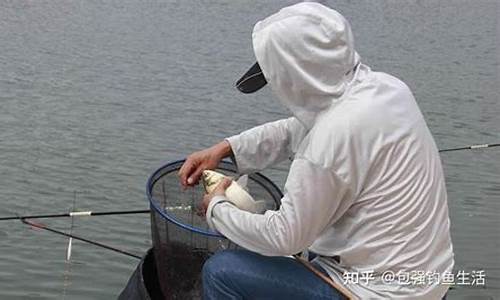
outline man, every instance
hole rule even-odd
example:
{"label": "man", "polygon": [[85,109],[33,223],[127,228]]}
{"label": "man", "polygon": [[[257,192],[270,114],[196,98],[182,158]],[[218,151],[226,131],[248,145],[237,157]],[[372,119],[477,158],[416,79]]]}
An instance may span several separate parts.
{"label": "man", "polygon": [[241,173],[258,171],[293,156],[280,209],[260,215],[242,211],[225,200],[224,191],[230,182],[224,182],[204,200],[207,221],[216,230],[249,251],[221,251],[206,262],[203,273],[204,294],[206,299],[342,299],[340,294],[288,256],[307,250],[318,255],[312,263],[339,284],[343,284],[355,297],[363,299],[442,299],[448,287],[439,283],[438,276],[451,272],[454,265],[445,186],[441,164],[436,146],[409,88],[401,81],[387,74],[373,71],[363,64],[353,46],[353,39],[349,24],[339,13],[318,3],[301,3],[285,8],[256,24],[253,33],[253,47],[258,63],[238,81],[237,86],[242,92],[252,92],[269,83],[274,93],[293,114],[291,118],[265,124],[236,135],[208,149],[191,154],[179,172],[182,184],[191,186],[197,182],[203,169],[214,169],[223,157],[232,156]]}

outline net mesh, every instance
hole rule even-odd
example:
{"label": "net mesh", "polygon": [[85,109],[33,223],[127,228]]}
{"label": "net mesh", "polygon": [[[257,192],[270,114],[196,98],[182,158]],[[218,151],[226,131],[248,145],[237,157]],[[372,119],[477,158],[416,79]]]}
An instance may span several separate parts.
{"label": "net mesh", "polygon": [[[148,180],[147,191],[151,209],[151,228],[154,253],[161,292],[166,299],[201,299],[201,280],[200,275],[203,264],[208,257],[216,251],[239,247],[217,233],[210,230],[204,216],[197,215],[199,205],[203,197],[204,190],[201,184],[190,188],[185,189],[180,185],[177,173],[184,161],[180,160],[166,165],[156,171]],[[271,181],[259,173],[249,175],[247,189],[255,200],[264,200],[268,210],[275,210],[279,207],[282,194],[279,188]],[[229,162],[223,161],[219,165],[216,171],[235,178],[239,176],[235,165]]]}

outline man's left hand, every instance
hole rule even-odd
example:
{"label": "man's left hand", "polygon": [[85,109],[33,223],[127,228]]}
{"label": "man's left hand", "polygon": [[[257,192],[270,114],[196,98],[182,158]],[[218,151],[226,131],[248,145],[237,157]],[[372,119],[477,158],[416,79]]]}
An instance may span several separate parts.
{"label": "man's left hand", "polygon": [[226,177],[221,181],[211,193],[207,194],[204,195],[203,200],[201,204],[201,209],[200,213],[205,216],[208,207],[212,199],[216,196],[225,196],[226,189],[231,185],[232,181],[231,179]]}

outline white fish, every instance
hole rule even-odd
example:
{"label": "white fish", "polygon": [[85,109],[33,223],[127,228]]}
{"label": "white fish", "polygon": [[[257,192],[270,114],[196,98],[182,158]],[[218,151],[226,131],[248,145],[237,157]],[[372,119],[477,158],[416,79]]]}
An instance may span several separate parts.
{"label": "white fish", "polygon": [[[232,181],[231,185],[227,188],[226,192],[226,196],[228,200],[240,209],[250,212],[255,213],[263,213],[266,209],[265,201],[255,201],[251,195],[247,192],[246,188],[248,179],[248,175],[245,175],[240,177],[237,181]],[[202,182],[206,193],[211,193],[223,179],[227,177],[226,175],[213,171],[209,170],[205,170],[202,174]]]}

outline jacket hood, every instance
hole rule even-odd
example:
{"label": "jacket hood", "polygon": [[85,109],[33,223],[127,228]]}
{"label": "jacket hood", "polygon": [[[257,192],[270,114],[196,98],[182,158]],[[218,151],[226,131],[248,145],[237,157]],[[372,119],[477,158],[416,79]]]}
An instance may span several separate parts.
{"label": "jacket hood", "polygon": [[318,114],[327,109],[342,96],[353,77],[353,71],[359,62],[359,57],[354,48],[353,37],[350,26],[341,14],[318,3],[306,2],[284,8],[255,25],[252,36],[254,52],[257,60],[268,83],[279,98],[303,124],[307,128],[311,128]]}

